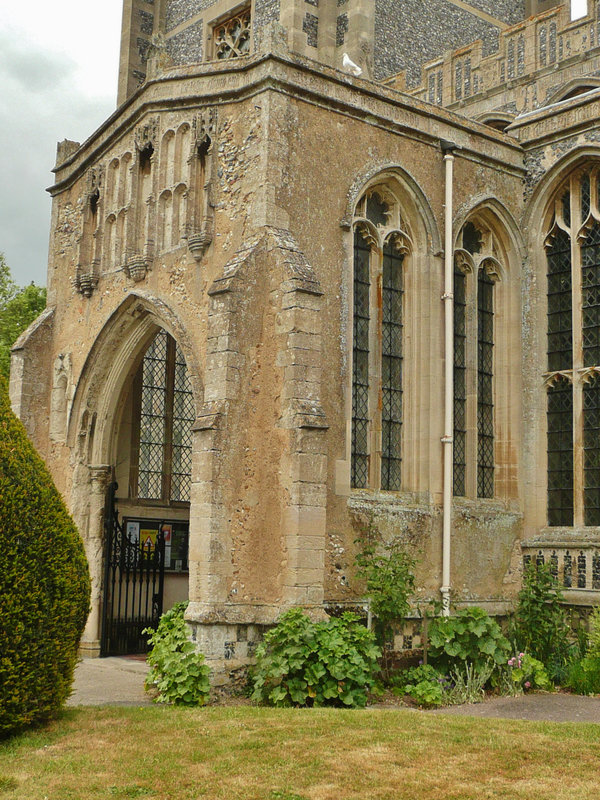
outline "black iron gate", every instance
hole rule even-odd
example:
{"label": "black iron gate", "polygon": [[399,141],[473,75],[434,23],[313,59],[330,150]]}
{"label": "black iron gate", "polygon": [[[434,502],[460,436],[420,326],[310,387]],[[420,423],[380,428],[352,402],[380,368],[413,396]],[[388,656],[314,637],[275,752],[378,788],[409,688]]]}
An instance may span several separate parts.
{"label": "black iron gate", "polygon": [[147,637],[141,633],[147,626],[155,628],[162,613],[165,557],[164,538],[161,525],[155,541],[142,542],[139,537],[129,537],[119,520],[115,502],[117,483],[113,482],[109,488],[105,521],[105,562],[101,643],[101,656],[123,655],[148,652]]}

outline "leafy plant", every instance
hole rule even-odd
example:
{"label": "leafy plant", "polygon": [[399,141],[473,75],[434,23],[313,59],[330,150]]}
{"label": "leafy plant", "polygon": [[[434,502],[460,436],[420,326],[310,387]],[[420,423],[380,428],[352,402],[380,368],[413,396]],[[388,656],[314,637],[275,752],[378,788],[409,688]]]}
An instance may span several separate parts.
{"label": "leafy plant", "polygon": [[158,693],[157,702],[170,703],[178,705],[204,705],[208,701],[210,691],[209,668],[204,662],[204,656],[196,651],[184,620],[184,613],[188,603],[183,602],[176,604],[160,618],[156,631],[150,628],[143,630],[149,637],[149,644],[153,647],[148,657],[148,662],[151,668],[146,680],[146,689],[155,688]]}
{"label": "leafy plant", "polygon": [[252,696],[254,700],[280,706],[303,706],[342,705],[352,707],[365,707],[368,691],[373,685],[380,649],[375,645],[374,635],[360,624],[357,615],[346,613],[340,617],[314,623],[299,609],[292,609],[282,616],[278,625],[267,633],[256,651],[257,662],[253,674],[254,691]]}
{"label": "leafy plant", "polygon": [[44,721],[56,714],[70,693],[79,642],[89,610],[90,578],[82,540],[45,465],[29,441],[22,425],[11,411],[4,381],[0,376],[0,738],[32,724]]}
{"label": "leafy plant", "polygon": [[592,694],[600,694],[600,656],[588,654],[583,659],[570,663],[567,669],[567,677],[564,684],[575,693],[587,695]]}
{"label": "leafy plant", "polygon": [[518,648],[546,665],[551,678],[557,679],[569,660],[570,642],[570,630],[564,609],[561,604],[563,598],[549,564],[530,563],[525,571],[523,585],[519,595],[511,627],[511,636]]}
{"label": "leafy plant", "polygon": [[400,670],[393,675],[390,681],[393,693],[401,696],[405,694],[407,685],[414,685],[424,681],[437,682],[440,677],[440,673],[432,666],[428,664],[420,664],[420,665]]}
{"label": "leafy plant", "polygon": [[592,610],[589,617],[589,633],[587,655],[588,655],[600,658],[600,605]]}
{"label": "leafy plant", "polygon": [[521,693],[526,690],[533,689],[547,689],[551,687],[551,683],[543,663],[527,653],[522,652],[517,655],[509,659],[507,663],[508,677],[514,688],[516,693]]}
{"label": "leafy plant", "polygon": [[397,539],[385,545],[381,551],[374,543],[363,544],[363,548],[356,557],[357,575],[366,582],[366,595],[370,601],[370,609],[375,619],[375,628],[378,643],[383,647],[384,669],[387,675],[387,651],[384,644],[391,638],[394,623],[406,617],[410,610],[410,597],[414,591],[415,581],[414,574],[415,560],[404,550],[402,545]]}
{"label": "leafy plant", "polygon": [[459,611],[456,615],[448,617],[439,617],[431,621],[429,632],[429,657],[433,665],[445,671],[453,669],[463,669],[467,663],[472,664],[476,671],[481,671],[489,661],[496,664],[505,663],[511,647],[497,623],[482,608],[470,607]]}
{"label": "leafy plant", "polygon": [[443,689],[441,683],[437,680],[422,680],[415,684],[407,684],[406,689],[406,693],[416,701],[419,705],[427,707],[440,706],[443,702]]}

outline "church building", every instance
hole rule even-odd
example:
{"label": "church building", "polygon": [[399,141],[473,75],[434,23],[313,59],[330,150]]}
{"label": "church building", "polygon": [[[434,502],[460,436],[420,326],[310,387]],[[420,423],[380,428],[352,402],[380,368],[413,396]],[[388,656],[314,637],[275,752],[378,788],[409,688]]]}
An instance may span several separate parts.
{"label": "church building", "polygon": [[[570,606],[581,611],[600,602],[600,0],[172,0],[124,0],[118,108],[84,143],[60,141],[54,171],[47,309],[18,340],[12,351],[10,400],[65,497],[85,543],[93,582],[91,610],[81,648],[88,656],[140,651],[142,629],[179,600],[189,600],[186,618],[217,679],[225,681],[250,662],[261,635],[288,608],[301,606],[317,617],[364,605],[353,564],[360,541],[399,542],[417,559],[417,598],[449,608],[474,603],[499,616],[509,612],[521,584],[523,565],[531,559],[550,563]],[[393,642],[397,650],[419,646],[417,612]]]}

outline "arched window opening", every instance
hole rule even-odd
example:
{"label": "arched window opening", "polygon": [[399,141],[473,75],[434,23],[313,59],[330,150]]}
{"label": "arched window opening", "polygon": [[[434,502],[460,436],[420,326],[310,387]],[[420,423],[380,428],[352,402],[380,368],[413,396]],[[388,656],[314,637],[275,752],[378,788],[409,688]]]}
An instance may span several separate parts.
{"label": "arched window opening", "polygon": [[547,393],[547,513],[549,526],[600,525],[600,168],[592,167],[572,174],[557,193],[554,201],[549,232],[546,238],[547,276],[547,370],[545,374]]}
{"label": "arched window opening", "polygon": [[134,400],[133,451],[131,484],[134,496],[141,500],[156,500],[164,502],[188,502],[190,498],[191,476],[191,428],[194,418],[193,398],[184,356],[175,341],[165,330],[159,330],[146,351],[134,382]]}
{"label": "arched window opening", "polygon": [[462,227],[455,256],[454,279],[454,410],[453,491],[455,496],[494,497],[495,450],[494,389],[494,352],[495,342],[494,319],[495,286],[500,276],[500,247],[491,229],[481,221],[469,221]]}
{"label": "arched window opening", "polygon": [[363,194],[356,207],[354,238],[352,414],[351,487],[399,491],[401,487],[403,400],[402,376],[403,368],[403,333],[404,259],[410,248],[410,238],[403,229],[398,200],[386,186],[378,186]]}

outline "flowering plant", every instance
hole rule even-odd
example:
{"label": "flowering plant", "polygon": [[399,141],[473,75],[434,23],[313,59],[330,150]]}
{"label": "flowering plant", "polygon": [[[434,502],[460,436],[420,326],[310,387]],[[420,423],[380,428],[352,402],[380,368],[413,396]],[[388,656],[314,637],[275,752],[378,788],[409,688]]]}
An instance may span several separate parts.
{"label": "flowering plant", "polygon": [[509,659],[507,663],[510,679],[515,689],[522,691],[528,690],[533,688],[544,689],[549,689],[551,684],[544,666],[542,662],[521,651],[519,654]]}

